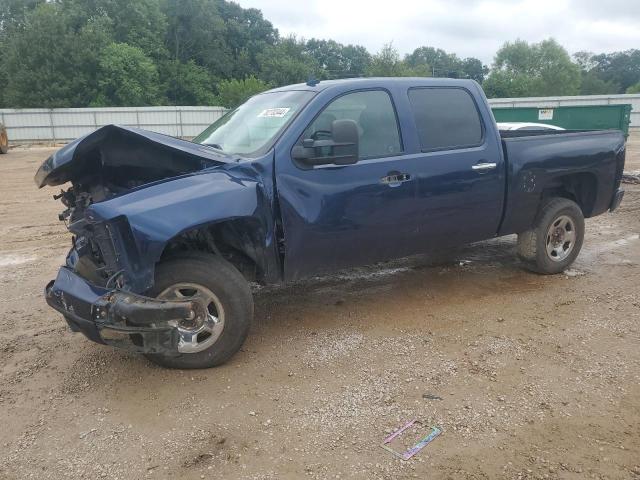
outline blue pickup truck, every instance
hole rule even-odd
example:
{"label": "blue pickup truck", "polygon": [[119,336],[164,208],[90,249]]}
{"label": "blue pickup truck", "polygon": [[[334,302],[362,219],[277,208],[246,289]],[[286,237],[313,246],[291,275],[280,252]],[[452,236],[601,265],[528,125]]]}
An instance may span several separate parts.
{"label": "blue pickup truck", "polygon": [[372,78],[314,82],[275,89],[255,96],[214,123],[191,142],[129,127],[107,126],[73,142],[46,159],[34,178],[39,187],[72,184],[57,195],[66,207],[60,216],[73,234],[72,247],[55,280],[46,285],[46,302],[62,314],[73,331],[81,331],[91,340],[140,352],[160,365],[177,368],[204,368],[222,364],[241,348],[254,312],[249,281],[265,284],[293,281],[350,267],[447,248],[509,234],[518,234],[518,252],[525,267],[543,274],[561,273],[577,257],[584,239],[584,218],[615,210],[624,195],[620,187],[625,157],[625,139],[619,131],[525,131],[499,132],[481,87],[471,80],[416,78]]}

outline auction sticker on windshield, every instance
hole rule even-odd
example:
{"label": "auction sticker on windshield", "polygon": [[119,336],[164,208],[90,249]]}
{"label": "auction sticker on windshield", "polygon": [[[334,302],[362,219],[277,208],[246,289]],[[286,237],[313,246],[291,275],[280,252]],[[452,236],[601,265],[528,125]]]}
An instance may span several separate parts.
{"label": "auction sticker on windshield", "polygon": [[280,108],[272,108],[266,109],[259,113],[258,117],[281,118],[282,118],[292,109],[287,107],[282,107]]}

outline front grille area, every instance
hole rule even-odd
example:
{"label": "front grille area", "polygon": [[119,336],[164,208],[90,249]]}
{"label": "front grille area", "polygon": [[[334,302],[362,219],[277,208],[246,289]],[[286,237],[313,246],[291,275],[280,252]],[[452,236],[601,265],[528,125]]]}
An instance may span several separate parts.
{"label": "front grille area", "polygon": [[110,276],[114,274],[120,270],[119,263],[119,256],[116,249],[111,229],[112,227],[104,223],[98,223],[93,225],[93,233],[92,240],[97,247],[107,275]]}
{"label": "front grille area", "polygon": [[[106,221],[92,222],[77,222],[68,228],[76,235],[75,250],[79,258],[76,264],[70,266],[84,278],[89,279],[100,285],[111,287],[122,288],[139,293],[148,290],[153,282],[153,268],[146,268],[141,261],[135,237],[126,217],[122,216]],[[100,283],[95,281],[96,277],[101,279]],[[82,273],[78,269],[78,264],[82,269]]]}

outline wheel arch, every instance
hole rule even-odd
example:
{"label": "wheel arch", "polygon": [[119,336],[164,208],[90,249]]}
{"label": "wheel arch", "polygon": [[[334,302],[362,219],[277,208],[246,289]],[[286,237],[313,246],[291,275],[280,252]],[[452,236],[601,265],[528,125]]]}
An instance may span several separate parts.
{"label": "wheel arch", "polygon": [[556,177],[549,185],[542,190],[542,197],[541,206],[553,198],[557,197],[566,198],[575,202],[581,208],[584,218],[589,218],[593,214],[597,199],[598,191],[598,180],[595,174],[588,172],[580,172]]}
{"label": "wheel arch", "polygon": [[184,247],[211,252],[231,252],[236,255],[227,255],[239,266],[246,264],[246,256],[255,263],[256,281],[274,284],[281,279],[281,272],[274,216],[269,192],[259,178],[253,178],[240,172],[228,172],[221,170],[213,170],[152,185],[90,206],[86,214],[90,222],[109,226],[112,242],[130,246],[126,249],[119,245],[118,269],[124,272],[125,283],[132,292],[142,293],[150,289],[154,282],[155,267],[168,253]]}
{"label": "wheel arch", "polygon": [[175,235],[167,241],[158,260],[160,262],[180,254],[193,251],[209,253],[214,254],[223,258],[235,267],[249,281],[256,281],[260,283],[266,283],[276,275],[274,261],[265,240],[269,236],[260,220],[256,217],[246,216],[219,220],[210,223],[189,228]]}

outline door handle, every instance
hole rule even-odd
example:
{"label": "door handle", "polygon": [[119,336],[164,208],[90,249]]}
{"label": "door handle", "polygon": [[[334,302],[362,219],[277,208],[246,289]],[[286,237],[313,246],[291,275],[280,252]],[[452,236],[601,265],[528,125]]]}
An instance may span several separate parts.
{"label": "door handle", "polygon": [[472,169],[476,171],[480,171],[481,172],[495,169],[497,167],[497,163],[494,162],[490,163],[485,162],[483,163],[479,163],[472,166]]}
{"label": "door handle", "polygon": [[395,187],[400,185],[400,184],[408,181],[411,179],[411,175],[409,174],[397,172],[389,172],[388,176],[385,176],[380,179],[381,183],[386,184],[391,187]]}

